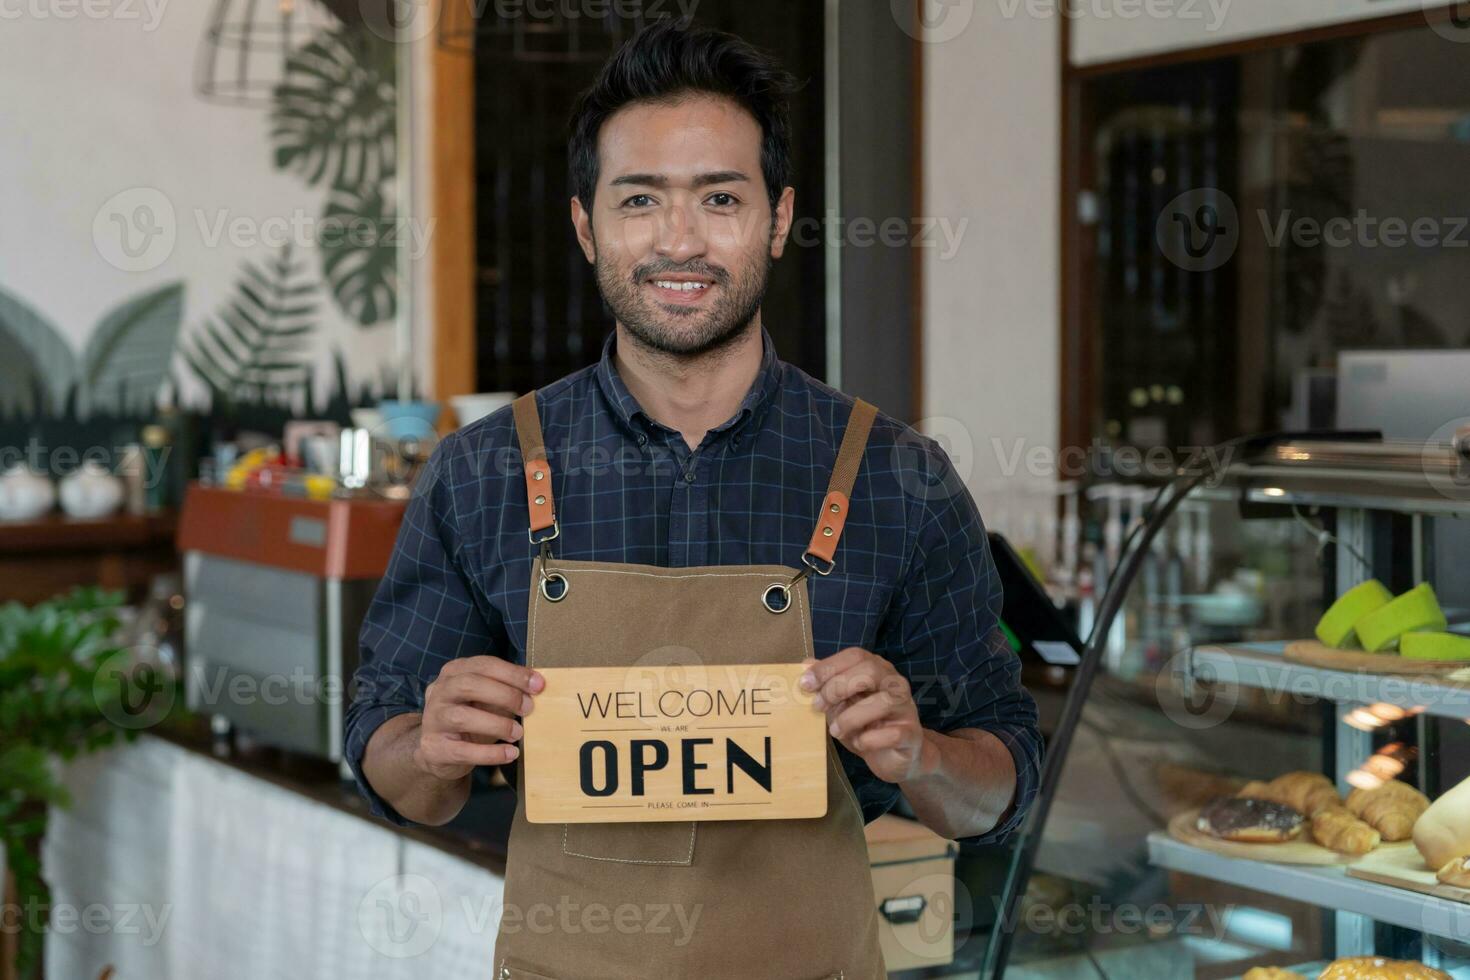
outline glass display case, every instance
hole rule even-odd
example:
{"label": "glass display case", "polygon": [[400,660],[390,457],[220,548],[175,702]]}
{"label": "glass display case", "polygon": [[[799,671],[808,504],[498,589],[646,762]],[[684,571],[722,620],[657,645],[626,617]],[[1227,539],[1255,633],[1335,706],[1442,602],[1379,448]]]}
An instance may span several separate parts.
{"label": "glass display case", "polygon": [[[1124,607],[1097,653],[1096,674],[1072,687],[1078,708],[1069,746],[1049,762],[1049,793],[1027,830],[1003,966],[1006,977],[1290,977],[1260,971],[1275,966],[1312,979],[1339,957],[1376,956],[1425,964],[1457,978],[1470,976],[1470,889],[1441,884],[1412,836],[1425,816],[1405,785],[1438,802],[1470,775],[1470,663],[1424,661],[1393,651],[1371,654],[1312,641],[1322,613],[1352,585],[1376,579],[1395,597],[1425,582],[1435,589],[1450,632],[1469,632],[1470,429],[1452,442],[1287,442],[1233,463],[1189,494],[1153,540]],[[1119,511],[1122,537],[1097,532],[1094,559],[1102,584],[1141,536],[1129,528],[1129,507],[1113,507],[1104,491],[1094,494],[1102,528]],[[1470,852],[1470,799],[1425,811]],[[1316,790],[1287,803],[1297,781],[1258,784],[1291,773],[1314,774]],[[1337,806],[1365,827],[1336,833]],[[1200,811],[1223,799],[1248,798],[1272,805],[1226,803],[1200,821]],[[1404,804],[1368,806],[1402,792]],[[1288,838],[1242,844],[1239,835]]]}

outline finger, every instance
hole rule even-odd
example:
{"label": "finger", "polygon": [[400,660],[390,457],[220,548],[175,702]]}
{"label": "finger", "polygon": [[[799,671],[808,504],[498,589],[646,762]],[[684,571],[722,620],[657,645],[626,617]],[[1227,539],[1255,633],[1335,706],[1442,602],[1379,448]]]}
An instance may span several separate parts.
{"label": "finger", "polygon": [[851,749],[856,752],[866,754],[896,747],[902,742],[906,735],[905,726],[898,724],[883,724],[870,727],[848,740]]}
{"label": "finger", "polygon": [[877,692],[847,704],[833,715],[829,729],[832,735],[840,739],[846,739],[856,735],[870,726],[887,719],[901,717],[901,706],[884,692]]}
{"label": "finger", "polygon": [[805,691],[816,691],[833,676],[856,665],[869,655],[867,651],[859,647],[847,647],[826,658],[811,663],[799,680],[799,686]]}
{"label": "finger", "polygon": [[821,686],[814,698],[819,707],[829,709],[844,702],[882,689],[890,676],[896,676],[896,671],[885,661],[880,658],[870,656],[862,662],[834,676]]}
{"label": "finger", "polygon": [[486,744],[443,737],[424,747],[427,758],[437,765],[501,765],[516,759],[520,753],[518,746],[503,742],[498,742]]}
{"label": "finger", "polygon": [[504,715],[476,708],[469,705],[452,705],[437,713],[432,730],[442,733],[484,735],[507,741],[515,741],[521,737],[522,729],[519,723]]}
{"label": "finger", "polygon": [[454,702],[482,704],[513,713],[524,715],[531,710],[533,699],[522,690],[498,679],[492,679],[475,673],[458,673],[439,681],[436,693]]}
{"label": "finger", "polygon": [[500,657],[482,655],[453,659],[442,668],[441,676],[456,676],[464,674],[471,674],[500,680],[529,694],[539,693],[545,686],[545,677],[533,669],[512,662]]}

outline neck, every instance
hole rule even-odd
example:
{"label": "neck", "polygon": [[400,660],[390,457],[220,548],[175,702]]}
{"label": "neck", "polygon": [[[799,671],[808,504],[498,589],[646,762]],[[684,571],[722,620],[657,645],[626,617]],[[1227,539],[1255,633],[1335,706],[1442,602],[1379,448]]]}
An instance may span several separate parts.
{"label": "neck", "polygon": [[681,433],[691,449],[697,448],[708,431],[733,417],[758,374],[763,353],[760,321],[758,315],[744,332],[717,350],[686,357],[655,350],[643,345],[619,323],[613,361],[621,379],[645,412],[658,422]]}

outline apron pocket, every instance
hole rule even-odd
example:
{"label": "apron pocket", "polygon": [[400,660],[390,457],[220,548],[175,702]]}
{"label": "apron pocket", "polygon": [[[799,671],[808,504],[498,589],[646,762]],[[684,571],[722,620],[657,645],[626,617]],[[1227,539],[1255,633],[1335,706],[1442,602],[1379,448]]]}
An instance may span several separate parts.
{"label": "apron pocket", "polygon": [[603,824],[593,823],[564,824],[562,851],[565,855],[587,859],[627,863],[682,866],[692,866],[697,827],[695,822],[661,822],[644,824],[632,823]]}

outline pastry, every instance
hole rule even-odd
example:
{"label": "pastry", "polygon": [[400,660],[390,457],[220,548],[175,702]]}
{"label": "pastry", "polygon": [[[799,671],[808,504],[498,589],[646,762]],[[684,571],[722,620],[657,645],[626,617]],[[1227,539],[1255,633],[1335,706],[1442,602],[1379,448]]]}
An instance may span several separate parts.
{"label": "pastry", "polygon": [[1413,829],[1413,842],[1429,868],[1441,868],[1454,857],[1470,853],[1470,778],[1441,794],[1420,817]]}
{"label": "pastry", "polygon": [[1470,854],[1449,859],[1437,872],[1437,880],[1441,883],[1461,888],[1470,888]]}
{"label": "pastry", "polygon": [[1375,789],[1354,789],[1349,795],[1345,804],[1349,810],[1379,831],[1385,841],[1401,841],[1410,839],[1415,822],[1429,807],[1429,800],[1417,790],[1398,780],[1390,780]]}
{"label": "pastry", "polygon": [[1197,829],[1201,832],[1224,840],[1259,843],[1272,843],[1295,839],[1303,830],[1304,818],[1300,811],[1274,801],[1241,797],[1223,797],[1214,801],[1201,810],[1196,822]]}
{"label": "pastry", "polygon": [[1329,805],[1340,805],[1342,801],[1332,781],[1320,774],[1306,771],[1296,771],[1281,775],[1267,783],[1256,781],[1249,783],[1238,792],[1238,796],[1272,801],[1284,804],[1309,817],[1317,810]]}
{"label": "pastry", "polygon": [[1413,961],[1392,960],[1381,957],[1366,956],[1343,958],[1330,963],[1319,975],[1318,980],[1454,980],[1448,974]]}
{"label": "pastry", "polygon": [[1243,975],[1242,980],[1308,980],[1304,975],[1287,969],[1276,967],[1268,966],[1266,967],[1256,967],[1249,970]]}
{"label": "pastry", "polygon": [[1356,855],[1367,853],[1377,847],[1381,839],[1379,832],[1341,805],[1323,807],[1311,818],[1311,835],[1316,842],[1337,852]]}

